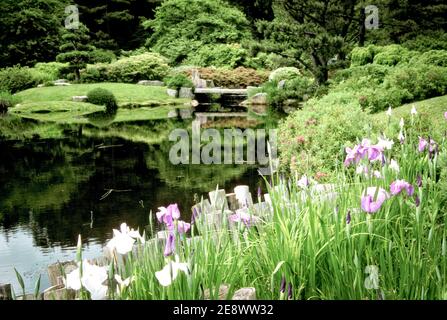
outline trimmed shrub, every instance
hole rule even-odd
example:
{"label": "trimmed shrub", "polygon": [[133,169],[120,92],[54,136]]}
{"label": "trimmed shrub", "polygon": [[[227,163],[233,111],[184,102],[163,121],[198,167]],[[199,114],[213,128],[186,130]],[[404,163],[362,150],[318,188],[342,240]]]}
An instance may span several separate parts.
{"label": "trimmed shrub", "polygon": [[34,87],[37,85],[36,79],[34,78],[32,73],[28,67],[22,67],[16,66],[14,67],[7,68],[0,70],[0,91],[8,91],[14,93]]}
{"label": "trimmed shrub", "polygon": [[93,63],[110,63],[115,60],[116,60],[116,56],[113,51],[109,50],[99,49],[95,49],[89,53],[90,55],[90,61]]}
{"label": "trimmed shrub", "polygon": [[109,81],[118,82],[133,83],[142,80],[161,80],[168,74],[170,69],[165,58],[155,53],[145,53],[140,55],[132,56],[120,59],[112,63],[108,67],[108,72],[107,72]]}
{"label": "trimmed shrub", "polygon": [[81,82],[86,83],[94,83],[105,82],[109,80],[108,77],[108,66],[107,64],[103,64],[97,63],[99,64],[91,65],[87,66],[87,68],[81,72]]}
{"label": "trimmed shrub", "polygon": [[[231,88],[245,88],[248,86],[260,86],[268,80],[268,72],[243,67],[239,67],[232,70],[228,69],[218,68],[198,68],[200,74],[202,78],[208,80],[212,80],[216,86],[220,87]],[[191,68],[184,71],[191,77],[192,72]]]}
{"label": "trimmed shrub", "polygon": [[181,87],[185,87],[192,88],[193,84],[190,78],[184,74],[179,73],[166,77],[164,81],[168,88],[173,89],[180,89]]}
{"label": "trimmed shrub", "polygon": [[218,44],[216,45],[205,45],[199,48],[194,54],[189,56],[184,63],[186,64],[199,66],[202,67],[212,67],[210,66],[219,67],[235,68],[244,64],[247,57],[247,51],[238,44]]}
{"label": "trimmed shrub", "polygon": [[115,96],[109,91],[105,89],[100,88],[96,88],[88,92],[87,96],[88,98],[88,102],[97,105],[102,105],[106,106],[107,110],[117,109],[117,102]]}
{"label": "trimmed shrub", "polygon": [[447,94],[447,68],[442,67],[425,65],[422,64],[414,67],[408,66],[395,69],[394,72],[387,78],[386,89],[396,88],[407,91],[410,96],[408,100],[400,102],[408,102],[416,100],[424,100],[433,97]]}
{"label": "trimmed shrub", "polygon": [[331,174],[339,163],[344,160],[344,147],[351,144],[368,131],[368,121],[367,114],[361,110],[360,106],[350,94],[342,92],[318,99],[310,99],[304,108],[295,112],[279,125],[278,137],[281,166],[299,174],[321,173]]}
{"label": "trimmed shrub", "polygon": [[269,76],[269,81],[274,81],[279,82],[282,80],[290,80],[298,77],[302,75],[301,74],[300,70],[294,67],[284,67],[274,70]]}
{"label": "trimmed shrub", "polygon": [[436,66],[447,67],[447,50],[430,50],[418,56],[413,57],[410,61],[411,66],[412,65],[423,64]]}
{"label": "trimmed shrub", "polygon": [[374,57],[374,63],[376,64],[392,66],[399,64],[397,63],[402,63],[409,62],[411,56],[415,53],[399,45],[394,44],[388,46],[380,47],[376,47],[377,51]]}
{"label": "trimmed shrub", "polygon": [[51,79],[48,81],[56,80],[60,78],[62,78],[61,73],[61,72],[64,68],[68,67],[68,64],[56,62],[50,62],[46,63],[38,63],[32,68],[38,72],[46,74]]}
{"label": "trimmed shrub", "polygon": [[13,107],[18,103],[20,102],[20,99],[9,92],[5,91],[1,91],[0,94],[0,114],[5,113],[6,113],[8,109]]}
{"label": "trimmed shrub", "polygon": [[370,45],[366,47],[356,47],[352,50],[351,55],[351,65],[352,67],[357,66],[362,66],[368,64],[373,63],[375,53],[377,49],[375,45]]}

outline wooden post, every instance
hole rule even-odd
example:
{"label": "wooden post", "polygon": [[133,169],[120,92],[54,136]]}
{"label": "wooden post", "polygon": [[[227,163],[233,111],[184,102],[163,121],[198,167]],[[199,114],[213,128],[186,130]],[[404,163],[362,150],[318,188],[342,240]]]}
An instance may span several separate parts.
{"label": "wooden post", "polygon": [[48,270],[48,274],[51,286],[55,286],[61,284],[61,279],[64,275],[63,273],[67,274],[77,268],[77,264],[73,261],[70,261],[66,262],[58,262],[49,266],[47,270]]}
{"label": "wooden post", "polygon": [[9,284],[0,284],[0,300],[12,300],[12,296],[11,285]]}
{"label": "wooden post", "polygon": [[226,193],[224,189],[219,189],[221,190],[217,190],[209,192],[209,196],[211,205],[215,210],[222,210],[222,207],[224,210],[228,210],[228,205],[226,197]]}
{"label": "wooden post", "polygon": [[235,193],[231,193],[226,195],[229,208],[229,210],[234,211],[235,211],[240,208],[239,203],[236,197],[236,195]]}

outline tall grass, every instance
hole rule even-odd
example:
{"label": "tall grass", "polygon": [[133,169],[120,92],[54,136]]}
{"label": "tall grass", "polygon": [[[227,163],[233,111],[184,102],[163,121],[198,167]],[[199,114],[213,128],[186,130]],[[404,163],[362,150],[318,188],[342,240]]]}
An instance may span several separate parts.
{"label": "tall grass", "polygon": [[[394,149],[385,151],[386,164],[365,162],[371,172],[375,169],[380,171],[382,177],[358,175],[351,168],[341,167],[334,185],[299,187],[298,177],[282,177],[278,175],[265,184],[271,199],[271,206],[254,225],[229,223],[227,211],[202,212],[197,218],[190,238],[177,235],[176,252],[180,261],[189,263],[189,273],[181,272],[169,287],[162,287],[155,276],[173,257],[163,257],[163,240],[150,240],[115,271],[124,277],[135,276],[134,280],[128,288],[112,298],[129,299],[217,299],[221,284],[228,284],[231,288],[226,298],[231,298],[233,292],[241,287],[254,286],[258,299],[275,299],[284,298],[280,291],[282,280],[291,286],[290,294],[285,294],[291,299],[416,299],[447,299],[447,262],[446,258],[447,210],[441,204],[442,188],[439,179],[444,168],[438,166],[439,159],[447,157],[445,139],[439,142],[439,154],[418,151],[417,131],[410,127],[405,131],[406,139],[403,145],[395,141]],[[397,179],[403,179],[415,187],[415,195],[409,196],[405,191],[386,200],[378,212],[371,214],[361,210],[361,198],[367,187],[381,187],[390,193],[390,184]],[[388,164],[390,159],[396,159],[400,166],[400,172],[393,171]]]}

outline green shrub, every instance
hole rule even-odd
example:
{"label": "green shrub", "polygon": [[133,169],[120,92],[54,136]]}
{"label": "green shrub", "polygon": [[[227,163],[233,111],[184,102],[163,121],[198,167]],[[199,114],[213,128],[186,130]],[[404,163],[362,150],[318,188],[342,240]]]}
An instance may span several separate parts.
{"label": "green shrub", "polygon": [[117,109],[117,102],[115,96],[109,91],[105,89],[100,88],[96,88],[88,92],[87,96],[88,98],[88,102],[97,105],[102,105],[106,106],[107,110]]}
{"label": "green shrub", "polygon": [[99,64],[92,65],[88,65],[86,69],[81,72],[81,82],[86,83],[96,83],[109,81],[108,72],[108,66],[107,64],[97,63]]}
{"label": "green shrub", "polygon": [[180,89],[181,87],[185,87],[192,88],[193,84],[190,78],[184,74],[178,73],[173,75],[172,75],[165,78],[164,81],[168,88],[173,89]]}
{"label": "green shrub", "polygon": [[447,67],[447,50],[432,50],[425,52],[422,54],[414,57],[410,60],[410,64],[413,65],[423,64],[436,66]]}
{"label": "green shrub", "polygon": [[7,68],[0,70],[0,91],[8,91],[14,93],[34,87],[37,85],[36,79],[34,78],[32,73],[28,67],[22,67],[16,66],[14,67]]}
{"label": "green shrub", "polygon": [[113,51],[109,50],[99,49],[95,49],[89,53],[90,55],[90,61],[93,63],[110,63],[115,60],[116,60],[116,56]]}
{"label": "green shrub", "polygon": [[13,107],[18,103],[20,102],[20,99],[9,92],[5,91],[1,91],[0,94],[0,114],[5,113],[6,113],[8,109]]}
{"label": "green shrub", "polygon": [[373,63],[374,59],[374,56],[377,49],[375,45],[370,45],[366,47],[356,47],[352,50],[351,55],[351,65],[352,67],[359,66],[363,66],[367,64]]}
{"label": "green shrub", "polygon": [[[199,73],[202,78],[208,80],[212,80],[216,86],[220,87],[229,88],[245,88],[248,86],[259,86],[264,83],[268,80],[268,72],[243,67],[239,67],[234,70],[222,68],[198,68]],[[192,72],[192,68],[185,71],[190,77]]]}
{"label": "green shrub", "polygon": [[[180,64],[188,59],[192,59],[204,46],[211,45],[239,43],[251,38],[251,31],[250,24],[242,11],[230,5],[227,1],[219,0],[166,0],[156,8],[154,20],[143,21],[143,25],[151,36],[146,42],[146,46],[168,58],[171,63],[175,65]],[[209,54],[212,51],[219,56],[220,52],[210,49]]]}
{"label": "green shrub", "polygon": [[267,100],[270,106],[280,111],[281,111],[284,104],[287,100],[294,100],[297,102],[307,101],[310,98],[316,93],[317,86],[314,80],[307,77],[299,76],[301,77],[294,78],[290,80],[286,80],[284,86],[280,87],[278,81],[270,81],[264,84],[257,92],[263,92],[267,93]]}
{"label": "green shrub", "polygon": [[441,30],[438,31],[432,32],[425,34],[420,35],[413,39],[410,39],[402,43],[402,47],[403,46],[410,50],[418,51],[423,52],[433,50],[447,50],[447,33]]}
{"label": "green shrub", "polygon": [[34,67],[33,69],[39,72],[46,74],[51,79],[48,81],[56,80],[60,78],[61,78],[61,72],[64,68],[68,67],[68,64],[56,62],[50,62],[46,63],[37,63]]}
{"label": "green shrub", "polygon": [[300,70],[294,67],[283,67],[275,70],[271,73],[269,77],[269,81],[274,81],[279,82],[282,80],[290,80],[298,77],[302,75],[301,74]]}
{"label": "green shrub", "polygon": [[390,74],[385,85],[387,89],[395,88],[407,91],[410,96],[408,100],[401,102],[408,102],[416,100],[424,100],[433,97],[447,94],[447,68],[435,66],[423,65],[424,64],[411,67],[413,66],[407,66],[395,69],[392,74]]}
{"label": "green shrub", "polygon": [[186,64],[198,66],[203,67],[220,67],[235,68],[244,65],[247,55],[247,51],[237,44],[217,44],[215,45],[205,45],[199,48],[194,54],[189,56],[184,62]]}
{"label": "green shrub", "polygon": [[109,81],[118,82],[133,83],[142,80],[161,80],[168,74],[170,69],[165,58],[155,53],[145,53],[140,55],[132,56],[120,59],[112,63],[108,67],[108,75]]}
{"label": "green shrub", "polygon": [[301,174],[316,173],[320,172],[328,174],[334,173],[336,166],[344,160],[344,147],[353,143],[358,137],[362,137],[368,130],[368,121],[367,114],[361,110],[356,98],[347,93],[340,93],[329,95],[319,99],[312,99],[307,102],[304,108],[293,113],[280,124],[278,136],[281,166]]}
{"label": "green shrub", "polygon": [[404,63],[409,61],[412,55],[416,54],[415,53],[397,44],[381,47],[376,47],[377,53],[375,54],[373,62],[376,64],[384,65],[393,66],[399,63]]}

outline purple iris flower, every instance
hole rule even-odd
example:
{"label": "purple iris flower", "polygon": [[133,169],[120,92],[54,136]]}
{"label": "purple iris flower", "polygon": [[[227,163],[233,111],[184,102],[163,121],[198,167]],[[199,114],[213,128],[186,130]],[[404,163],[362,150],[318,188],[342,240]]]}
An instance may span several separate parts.
{"label": "purple iris flower", "polygon": [[171,215],[174,220],[178,220],[180,217],[180,211],[177,204],[172,204],[168,206],[167,210],[167,214],[170,215]]}
{"label": "purple iris flower", "polygon": [[423,178],[419,175],[418,175],[416,184],[417,184],[418,187],[421,188],[423,184],[422,179]]}
{"label": "purple iris flower", "polygon": [[191,228],[191,224],[183,221],[178,221],[177,226],[177,227],[179,234],[186,234]]}
{"label": "purple iris flower", "polygon": [[293,292],[292,285],[293,284],[289,283],[288,292],[288,298],[290,301],[293,297]]}
{"label": "purple iris flower", "polygon": [[444,116],[447,121],[447,112],[446,113],[445,111]]}
{"label": "purple iris flower", "polygon": [[396,180],[391,184],[390,189],[392,195],[397,195],[403,191],[404,189],[408,195],[408,196],[412,196],[414,193],[414,187],[410,184],[407,182],[403,180]]}
{"label": "purple iris flower", "polygon": [[259,218],[249,214],[247,211],[248,210],[240,209],[235,211],[237,212],[236,213],[230,216],[229,219],[231,222],[236,223],[242,222],[248,227],[250,227],[258,222]]}
{"label": "purple iris flower", "polygon": [[419,141],[418,150],[420,153],[424,152],[424,151],[428,145],[428,141],[421,137],[419,137]]}
{"label": "purple iris flower", "polygon": [[375,213],[380,210],[381,207],[385,201],[385,200],[389,199],[389,195],[383,188],[373,187],[369,187],[366,191],[362,197],[361,202],[361,206],[362,210],[368,213]]}
{"label": "purple iris flower", "polygon": [[164,252],[164,256],[167,257],[171,255],[172,255],[175,250],[175,237],[174,233],[170,232],[166,241],[165,249]]}
{"label": "purple iris flower", "polygon": [[198,212],[196,208],[193,208],[193,213],[191,219],[191,224],[194,224],[198,216]]}
{"label": "purple iris flower", "polygon": [[284,276],[283,276],[281,280],[280,294],[281,293],[285,293],[286,287],[286,280]]}
{"label": "purple iris flower", "polygon": [[351,223],[351,213],[349,209],[346,217],[346,223],[349,224]]}
{"label": "purple iris flower", "polygon": [[364,154],[363,154],[361,145],[357,145],[352,149],[348,147],[345,150],[347,154],[344,164],[347,166],[351,165],[353,162],[357,164],[363,158]]}

